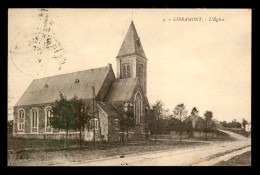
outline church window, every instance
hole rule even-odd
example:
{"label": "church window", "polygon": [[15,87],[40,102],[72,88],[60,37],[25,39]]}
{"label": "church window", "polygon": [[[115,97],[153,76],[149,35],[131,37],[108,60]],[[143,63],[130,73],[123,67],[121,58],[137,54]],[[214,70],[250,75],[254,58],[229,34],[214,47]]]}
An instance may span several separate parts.
{"label": "church window", "polygon": [[130,78],[131,77],[130,72],[130,65],[128,64],[124,64],[123,67],[123,77],[121,78]]}
{"label": "church window", "polygon": [[134,106],[135,110],[135,114],[136,124],[140,124],[141,123],[142,109],[142,98],[140,92],[137,92],[135,99]]}
{"label": "church window", "polygon": [[143,65],[139,65],[139,76],[142,81],[143,77],[143,68],[144,70]]}
{"label": "church window", "polygon": [[130,65],[127,65],[127,78],[130,78]]}
{"label": "church window", "polygon": [[19,111],[19,119],[25,118],[24,117],[24,110],[22,109],[20,110]]}
{"label": "church window", "polygon": [[18,132],[24,132],[24,126],[25,118],[24,120],[25,116],[25,110],[24,109],[20,109],[19,111],[18,109]]}
{"label": "church window", "polygon": [[144,86],[144,81],[143,83],[144,79],[144,69],[143,65],[139,65],[138,69],[137,73],[138,71],[138,74],[142,87]]}
{"label": "church window", "polygon": [[46,106],[45,113],[46,119],[45,122],[46,120],[45,127],[46,125],[45,129],[46,127],[46,132],[52,132],[51,121],[52,114],[51,113],[51,108],[49,105],[47,108]]}
{"label": "church window", "polygon": [[126,70],[126,65],[123,65],[123,78],[126,78],[127,71]]}
{"label": "church window", "polygon": [[37,108],[33,108],[31,111],[31,113],[32,117],[31,115],[32,121],[31,120],[32,123],[32,132],[38,132],[38,109]]}
{"label": "church window", "polygon": [[19,123],[19,130],[24,130],[24,124]]}

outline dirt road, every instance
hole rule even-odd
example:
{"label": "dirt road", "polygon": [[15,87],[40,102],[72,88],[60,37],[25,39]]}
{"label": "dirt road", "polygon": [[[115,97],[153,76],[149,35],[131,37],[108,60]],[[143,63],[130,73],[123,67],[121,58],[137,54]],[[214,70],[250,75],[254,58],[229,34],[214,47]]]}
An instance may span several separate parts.
{"label": "dirt road", "polygon": [[129,155],[122,158],[118,157],[119,158],[114,158],[108,159],[110,158],[89,161],[72,164],[59,164],[55,166],[211,166],[223,160],[227,160],[235,156],[251,150],[251,139],[246,138],[240,135],[227,131],[222,131],[237,139],[236,141],[222,142],[214,143],[197,147],[192,147],[180,149],[172,151],[163,151],[154,153],[150,153],[138,155]]}

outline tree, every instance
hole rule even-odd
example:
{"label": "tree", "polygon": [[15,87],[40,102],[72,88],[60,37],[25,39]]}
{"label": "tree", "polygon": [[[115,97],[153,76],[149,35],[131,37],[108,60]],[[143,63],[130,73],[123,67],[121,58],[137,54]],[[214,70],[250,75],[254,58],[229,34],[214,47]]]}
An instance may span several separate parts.
{"label": "tree", "polygon": [[124,108],[124,112],[123,116],[121,113],[120,126],[120,130],[122,131],[126,131],[127,135],[126,138],[127,143],[128,141],[129,130],[134,127],[134,116],[132,108],[133,107],[129,104],[125,104]]}
{"label": "tree", "polygon": [[201,137],[201,132],[204,131],[205,131],[205,121],[202,117],[198,117],[198,118],[195,123],[195,129],[196,131],[200,131],[200,135]]}
{"label": "tree", "polygon": [[12,134],[13,130],[13,120],[11,120],[7,122],[8,134]]}
{"label": "tree", "polygon": [[65,130],[66,134],[64,147],[67,148],[67,142],[68,134],[69,130],[77,128],[75,126],[75,118],[73,106],[74,106],[73,102],[75,99],[67,100],[65,96],[60,92],[60,99],[58,99],[56,100],[52,109],[52,112],[53,116],[51,122],[52,127],[56,129],[60,129]]}
{"label": "tree", "polygon": [[153,109],[151,109],[149,115],[149,119],[147,119],[148,130],[152,133],[150,134],[154,134],[156,131],[156,126],[157,128],[156,124],[157,126],[156,120],[155,113]]}
{"label": "tree", "polygon": [[193,137],[193,128],[192,121],[190,120],[185,120],[183,124],[184,126],[184,130],[188,132],[189,136],[189,137]]}
{"label": "tree", "polygon": [[225,128],[227,127],[228,123],[226,121],[222,121],[224,122],[221,122],[221,126]]}
{"label": "tree", "polygon": [[213,120],[210,122],[209,129],[210,132],[211,130],[212,134],[212,138],[213,136],[213,132],[215,132],[215,134],[218,129],[218,126],[216,122]]}
{"label": "tree", "polygon": [[192,111],[191,112],[190,116],[198,116],[199,111],[198,111],[196,107],[193,107]]}
{"label": "tree", "polygon": [[243,123],[243,122],[247,122],[246,121],[242,121],[242,125],[241,123],[236,121],[236,120],[235,118],[232,122],[228,122],[228,123],[225,121],[221,122],[221,124],[223,127],[230,128],[241,128]]}
{"label": "tree", "polygon": [[185,108],[184,104],[182,103],[180,104],[179,104],[174,108],[173,112],[173,116],[179,119],[179,133],[180,143],[181,141],[181,137],[184,125],[183,122],[187,117],[187,110]]}
{"label": "tree", "polygon": [[177,118],[173,117],[169,119],[168,124],[168,130],[171,131],[177,131],[178,129],[179,124],[179,120]]}
{"label": "tree", "polygon": [[207,134],[209,130],[209,128],[211,128],[210,124],[211,124],[213,116],[213,113],[211,111],[207,111],[204,113],[205,121],[205,131],[206,135],[205,139],[207,140]]}
{"label": "tree", "polygon": [[241,123],[236,121],[232,121],[231,127],[232,126],[234,128],[241,128],[242,126],[242,124]]}
{"label": "tree", "polygon": [[195,130],[202,131],[205,129],[205,122],[203,118],[199,117],[198,118],[195,123]]}
{"label": "tree", "polygon": [[79,129],[79,140],[80,148],[82,145],[82,131],[84,131],[86,124],[91,120],[91,116],[89,115],[91,106],[89,105],[85,105],[82,99],[77,99],[79,98],[75,97],[72,100],[74,113],[75,117],[75,126],[78,131]]}
{"label": "tree", "polygon": [[166,110],[164,108],[164,104],[159,100],[158,99],[154,105],[152,105],[152,109],[151,112],[153,116],[153,118],[152,122],[155,122],[152,125],[156,126],[155,127],[154,131],[155,135],[155,142],[157,138],[156,138],[159,131],[160,123],[159,123],[161,118],[163,118],[164,113],[165,115]]}
{"label": "tree", "polygon": [[197,124],[193,122],[196,122],[199,116],[198,117],[199,113],[199,112],[196,107],[193,107],[193,108],[189,116],[185,121],[185,128],[189,134],[190,138],[191,137],[193,136],[194,128],[195,128],[194,123],[195,125]]}

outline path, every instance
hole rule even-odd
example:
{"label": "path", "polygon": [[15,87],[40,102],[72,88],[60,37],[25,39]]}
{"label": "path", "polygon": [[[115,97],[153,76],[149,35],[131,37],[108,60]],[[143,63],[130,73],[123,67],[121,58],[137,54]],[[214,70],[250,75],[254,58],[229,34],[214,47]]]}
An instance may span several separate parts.
{"label": "path", "polygon": [[117,157],[115,158],[109,158],[98,160],[91,160],[89,161],[65,164],[57,164],[53,166],[210,166],[215,164],[223,160],[227,160],[235,156],[251,150],[251,139],[246,138],[237,134],[227,131],[220,130],[237,139],[236,141],[225,142],[219,143],[215,143],[208,145],[197,146],[170,151],[164,151],[160,152],[143,154],[139,155],[127,155],[122,158]]}

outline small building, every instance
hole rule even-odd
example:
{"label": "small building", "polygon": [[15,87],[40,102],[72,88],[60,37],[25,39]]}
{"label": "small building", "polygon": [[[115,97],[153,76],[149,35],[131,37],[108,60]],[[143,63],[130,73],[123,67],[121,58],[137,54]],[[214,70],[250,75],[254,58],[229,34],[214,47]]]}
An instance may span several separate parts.
{"label": "small building", "polygon": [[251,132],[251,123],[249,123],[245,125],[245,131],[250,132]]}
{"label": "small building", "polygon": [[198,123],[202,121],[203,119],[200,117],[196,115],[191,115],[184,121],[187,122],[191,121],[192,125],[192,127],[198,129],[197,126],[198,128]]}

